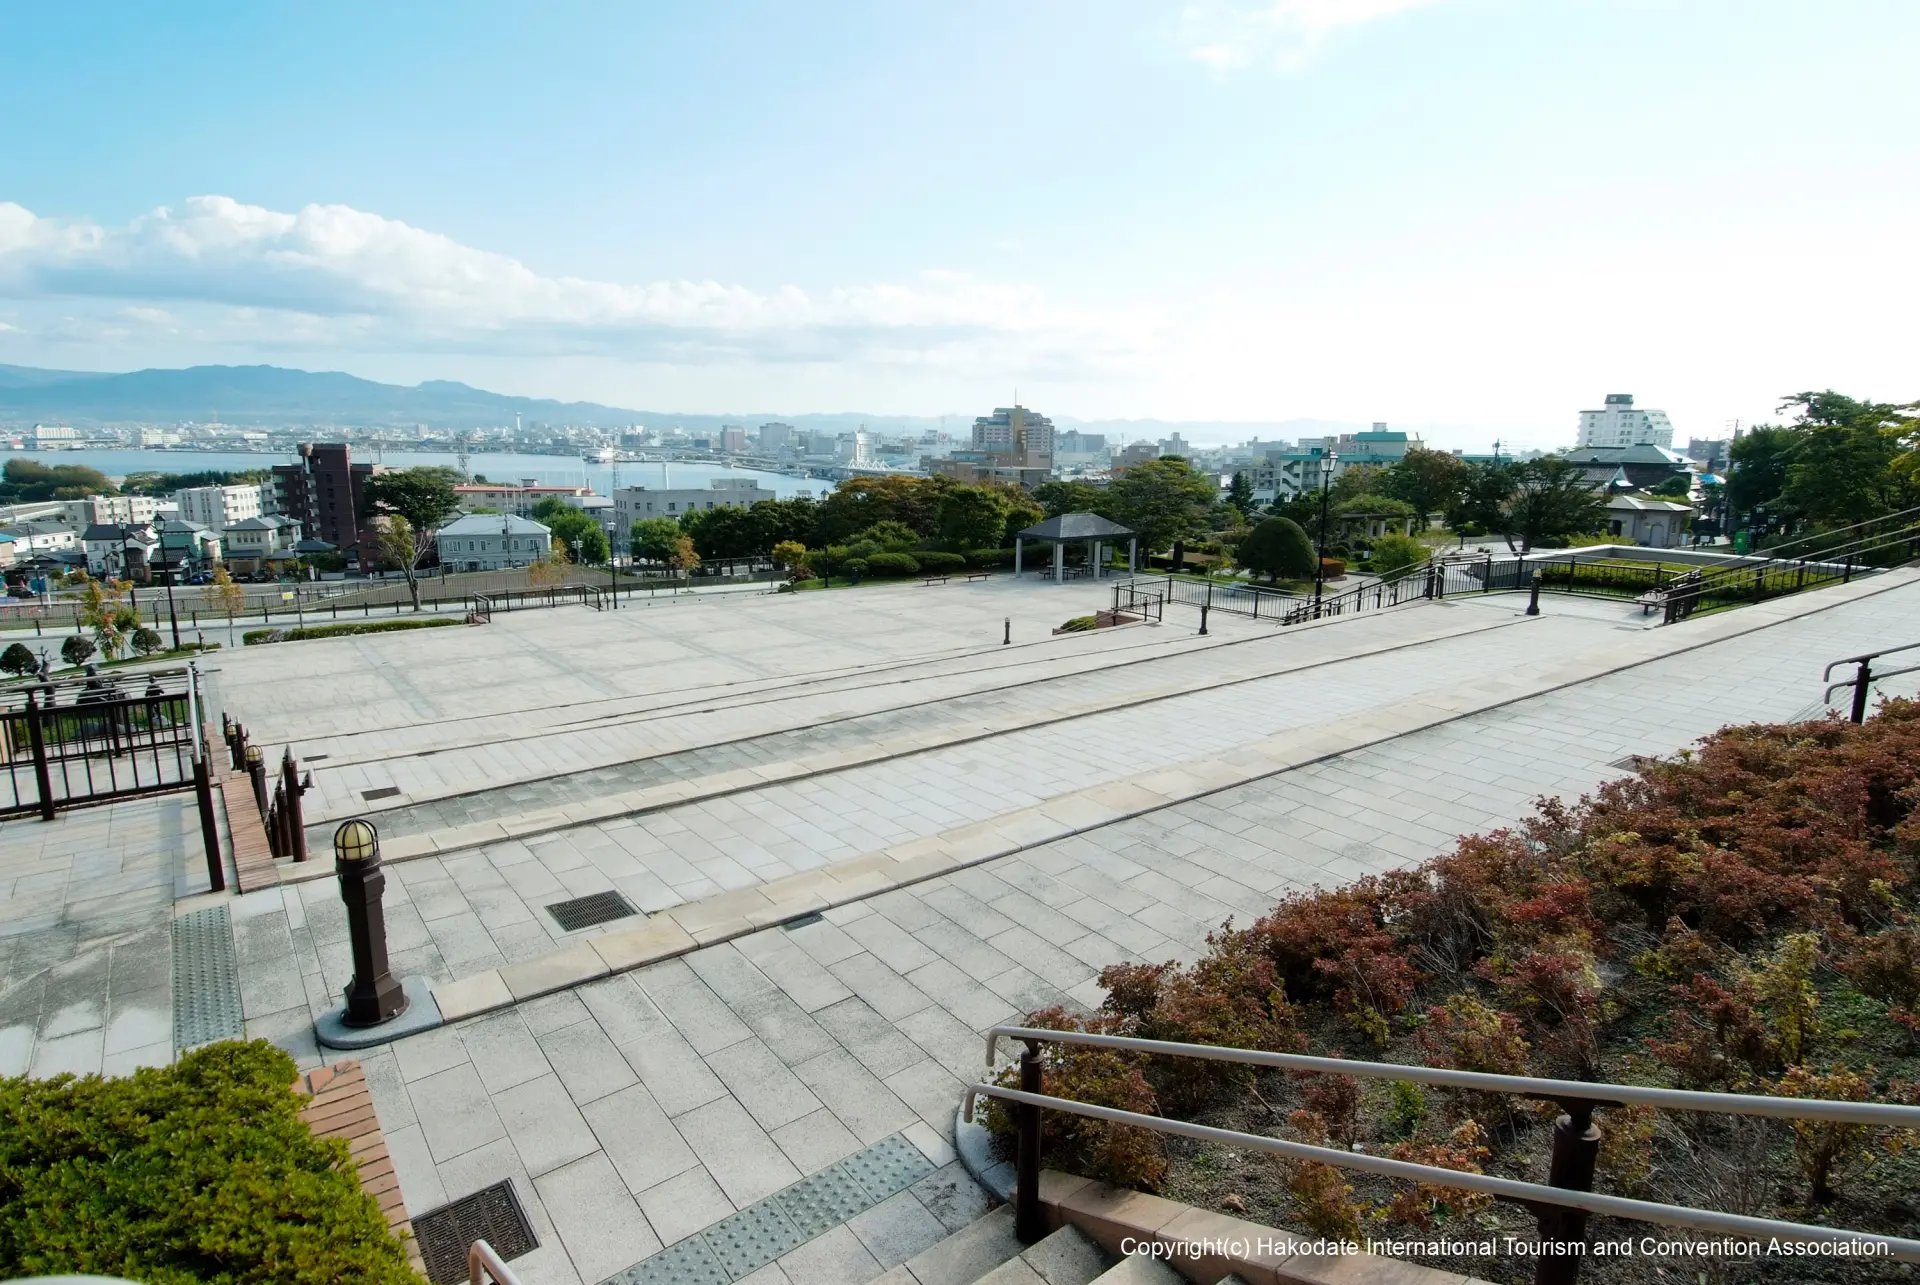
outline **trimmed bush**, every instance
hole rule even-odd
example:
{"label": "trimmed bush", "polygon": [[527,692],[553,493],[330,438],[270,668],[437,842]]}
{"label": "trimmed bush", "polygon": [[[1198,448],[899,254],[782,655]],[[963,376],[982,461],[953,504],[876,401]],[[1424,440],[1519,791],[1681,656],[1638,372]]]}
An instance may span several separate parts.
{"label": "trimmed bush", "polygon": [[866,557],[867,574],[877,577],[898,577],[918,574],[922,569],[916,555],[897,552],[878,552]]}
{"label": "trimmed bush", "polygon": [[1369,567],[1376,575],[1387,576],[1424,562],[1429,558],[1429,551],[1423,543],[1409,536],[1389,532],[1375,540],[1370,550]]}
{"label": "trimmed bush", "polygon": [[967,565],[966,557],[962,554],[949,552],[924,550],[917,551],[911,555],[918,564],[919,570],[924,573],[934,573],[949,572],[962,569]]}
{"label": "trimmed bush", "polygon": [[364,1193],[344,1140],[316,1138],[298,1116],[303,1100],[290,1090],[297,1070],[288,1054],[258,1040],[214,1044],[186,1054],[171,1067],[139,1069],[131,1078],[0,1079],[0,1276],[13,1277],[74,1273],[122,1277],[158,1285],[265,1285],[333,1285],[344,1280],[382,1285],[420,1285],[374,1198]]}
{"label": "trimmed bush", "polygon": [[1338,579],[1346,574],[1346,563],[1342,559],[1331,557],[1321,559],[1322,575],[1325,579]]}
{"label": "trimmed bush", "polygon": [[449,617],[347,623],[285,629],[265,629],[248,631],[242,634],[243,645],[261,645],[279,642],[458,625],[462,621]]}
{"label": "trimmed bush", "polygon": [[964,555],[965,562],[970,568],[1010,567],[1014,564],[1015,550],[1011,548],[1004,549],[981,549],[968,551]]}
{"label": "trimmed bush", "polygon": [[1058,633],[1066,633],[1090,631],[1098,628],[1098,618],[1093,615],[1088,615],[1069,619],[1053,632]]}

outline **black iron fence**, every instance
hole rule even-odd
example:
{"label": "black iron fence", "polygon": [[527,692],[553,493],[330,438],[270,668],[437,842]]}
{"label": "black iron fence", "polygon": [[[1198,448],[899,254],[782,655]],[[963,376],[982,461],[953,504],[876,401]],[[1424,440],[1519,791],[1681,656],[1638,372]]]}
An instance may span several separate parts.
{"label": "black iron fence", "polygon": [[50,820],[59,808],[194,787],[194,763],[199,742],[197,680],[190,668],[144,673],[55,680],[0,690],[0,763],[4,764],[5,793],[0,793],[0,817],[36,814]]}

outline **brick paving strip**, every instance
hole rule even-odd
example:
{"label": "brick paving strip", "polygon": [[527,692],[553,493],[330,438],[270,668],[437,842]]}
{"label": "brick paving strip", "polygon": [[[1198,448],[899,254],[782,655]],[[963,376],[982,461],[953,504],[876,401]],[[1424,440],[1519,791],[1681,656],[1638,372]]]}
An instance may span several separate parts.
{"label": "brick paving strip", "polygon": [[359,1062],[351,1059],[314,1069],[295,1077],[294,1092],[312,1099],[298,1114],[317,1137],[346,1140],[363,1190],[376,1198],[391,1230],[403,1240],[410,1263],[424,1277],[424,1265],[420,1255],[395,1169],[376,1115],[371,1092]]}
{"label": "brick paving strip", "polygon": [[632,928],[605,934],[552,953],[433,986],[433,994],[445,1021],[452,1022],[742,937],[775,925],[935,878],[1491,710],[1920,583],[1913,573],[1893,574],[1821,591],[1815,607],[1790,597],[1612,641],[1602,652],[1543,661],[1455,690],[1429,693],[1394,706],[1290,731],[1214,756],[1080,791],[938,835],[906,841],[856,858],[673,907]]}

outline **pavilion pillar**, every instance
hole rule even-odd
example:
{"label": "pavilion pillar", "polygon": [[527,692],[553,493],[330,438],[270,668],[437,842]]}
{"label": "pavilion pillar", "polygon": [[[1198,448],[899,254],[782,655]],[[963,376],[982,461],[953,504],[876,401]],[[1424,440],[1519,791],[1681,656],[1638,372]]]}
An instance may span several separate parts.
{"label": "pavilion pillar", "polygon": [[1096,580],[1101,578],[1102,568],[1102,560],[1101,556],[1102,542],[1097,539],[1090,542],[1091,548],[1090,556],[1092,565],[1092,575]]}
{"label": "pavilion pillar", "polygon": [[1053,544],[1054,556],[1054,562],[1053,577],[1057,584],[1064,582],[1064,541],[1057,541]]}
{"label": "pavilion pillar", "polygon": [[1014,573],[1017,578],[1022,572],[1023,546],[1023,538],[1016,536]]}
{"label": "pavilion pillar", "polygon": [[1136,572],[1136,561],[1137,537],[1129,537],[1128,569],[1130,576]]}

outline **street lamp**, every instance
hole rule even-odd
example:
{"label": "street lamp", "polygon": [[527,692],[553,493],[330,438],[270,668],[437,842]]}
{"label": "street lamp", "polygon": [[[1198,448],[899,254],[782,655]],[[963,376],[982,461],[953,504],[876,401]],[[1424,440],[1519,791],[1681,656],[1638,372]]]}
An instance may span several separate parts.
{"label": "street lamp", "polygon": [[1321,478],[1321,503],[1316,545],[1316,568],[1314,606],[1313,612],[1315,619],[1320,616],[1324,582],[1325,547],[1328,522],[1328,510],[1330,495],[1330,484],[1337,465],[1337,453],[1330,447],[1323,452],[1319,462]]}
{"label": "street lamp", "polygon": [[409,1005],[403,987],[390,973],[382,901],[385,879],[380,867],[379,843],[375,826],[362,818],[353,818],[340,825],[334,837],[336,869],[347,913],[354,975],[344,992],[345,1010],[340,1019],[346,1027],[368,1028],[402,1015]]}

